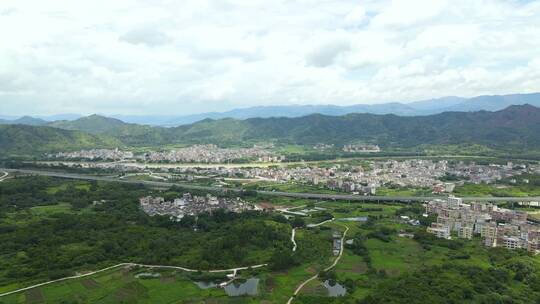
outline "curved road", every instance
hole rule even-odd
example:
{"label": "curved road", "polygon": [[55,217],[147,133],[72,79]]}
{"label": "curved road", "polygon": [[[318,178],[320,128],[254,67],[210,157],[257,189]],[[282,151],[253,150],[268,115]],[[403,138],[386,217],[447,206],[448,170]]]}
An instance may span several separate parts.
{"label": "curved road", "polygon": [[[324,269],[325,272],[330,270],[335,267],[341,258],[344,250],[344,241],[347,233],[349,229],[349,227],[345,226],[345,230],[341,239],[341,243],[340,252],[339,254],[331,265]],[[291,304],[292,303],[294,299],[302,289],[302,288],[310,282],[318,278],[318,274],[316,274],[305,281],[298,286],[293,295],[288,301],[287,304]]]}
{"label": "curved road", "polygon": [[291,237],[291,241],[293,244],[293,246],[292,251],[295,252],[297,248],[297,244],[295,240],[295,236],[296,230],[298,228],[293,228],[292,230]]}
{"label": "curved road", "polygon": [[[189,184],[151,181],[132,181],[122,180],[112,177],[108,177],[66,173],[37,170],[15,169],[0,169],[4,174],[0,179],[1,182],[10,172],[17,172],[26,174],[39,175],[70,179],[89,180],[115,182],[134,184],[141,184],[158,187],[167,187],[178,186],[189,189],[208,191],[226,191],[241,192],[243,189],[235,188],[224,188],[193,185]],[[267,191],[256,191],[258,194],[313,199],[336,200],[363,201],[426,201],[436,199],[445,198],[440,196],[368,196],[350,195],[330,194],[302,193]],[[157,266],[136,264],[130,263],[123,263],[91,273],[61,279],[47,282],[3,294],[0,294],[0,297],[41,286],[64,280],[79,278],[87,276],[110,269],[124,265],[138,265],[146,267],[178,269],[186,271],[198,271],[180,267],[159,265]],[[499,201],[522,202],[540,201],[540,197],[462,197],[463,201]],[[344,239],[349,228],[347,226],[342,238],[340,254],[335,260],[333,264],[325,269],[326,272],[336,266],[340,259],[343,253]],[[294,298],[306,284],[318,277],[317,274],[304,282],[295,290],[294,296],[289,299],[288,304],[292,302]],[[222,270],[214,270],[209,272],[234,272],[250,267],[241,267],[241,268]],[[295,230],[292,231],[291,240],[294,243],[293,252],[296,248],[296,243],[294,239],[295,234]],[[251,266],[251,268],[265,267],[266,264]],[[317,224],[321,225],[329,221]]]}
{"label": "curved road", "polygon": [[[296,230],[299,228],[293,228],[292,230],[291,237],[291,241],[293,244],[293,248],[292,250],[293,252],[296,251],[297,247],[297,244],[295,240]],[[335,218],[333,218],[319,223],[317,224],[310,225],[309,228],[311,228],[319,226],[335,220]]]}
{"label": "curved road", "polygon": [[9,175],[8,172],[0,172],[3,173],[1,177],[0,175],[0,182],[4,180]]}
{"label": "curved road", "polygon": [[191,269],[177,266],[157,265],[150,265],[134,263],[122,263],[99,270],[79,275],[72,276],[50,281],[19,289],[1,294],[0,293],[0,297],[6,296],[24,291],[58,282],[86,277],[112,269],[124,266],[138,266],[148,268],[152,268],[173,269],[180,270],[188,272],[200,272],[198,271],[215,273],[226,272],[233,272],[235,275],[238,270],[254,269],[259,268],[267,266],[267,264],[262,264],[244,267],[240,267],[236,268],[220,270],[210,270],[208,271]]}
{"label": "curved road", "polygon": [[[152,181],[139,181],[121,180],[115,177],[94,176],[90,175],[66,173],[37,170],[15,169],[0,169],[0,171],[11,172],[18,172],[27,174],[48,176],[71,179],[90,180],[116,182],[135,184],[141,184],[158,187],[166,187],[179,186],[188,189],[208,191],[223,191],[242,192],[243,190],[239,188],[226,188],[194,185],[190,184]],[[335,194],[301,193],[272,191],[256,191],[258,194],[310,199],[335,200],[362,201],[372,201],[376,202],[393,201],[401,201],[405,202],[418,201],[422,202],[431,200],[445,198],[442,196],[363,196],[357,195]],[[540,197],[462,197],[463,201],[488,201],[495,202],[499,201],[516,202],[523,202],[540,201]]]}

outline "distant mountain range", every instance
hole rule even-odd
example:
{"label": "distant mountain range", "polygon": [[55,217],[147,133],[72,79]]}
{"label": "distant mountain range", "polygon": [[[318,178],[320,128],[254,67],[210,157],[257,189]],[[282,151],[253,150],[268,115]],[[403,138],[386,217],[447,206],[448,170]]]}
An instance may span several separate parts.
{"label": "distant mountain range", "polygon": [[[110,115],[110,117],[129,123],[171,127],[189,124],[206,119],[215,119],[232,118],[237,119],[283,117],[300,117],[312,114],[318,114],[338,116],[354,113],[387,114],[393,114],[401,116],[422,116],[454,111],[469,112],[485,110],[490,111],[498,111],[512,105],[520,105],[529,104],[540,108],[540,93],[533,93],[529,94],[523,94],[480,96],[471,98],[453,97],[446,97],[408,103],[401,103],[397,102],[380,104],[361,104],[349,106],[323,105],[293,105],[271,106],[261,106],[237,109],[225,112],[212,112],[189,115],[149,115],[145,116],[127,115]],[[17,119],[13,117],[0,116],[0,124],[13,124],[46,125],[51,122],[60,120],[71,121],[83,117],[76,114],[65,114],[50,116],[40,116],[32,120],[30,116]],[[58,122],[49,125],[55,126],[59,124],[65,124],[65,122]]]}
{"label": "distant mountain range", "polygon": [[330,116],[318,114],[293,118],[253,118],[245,120],[224,119],[220,120],[206,120],[190,125],[169,129],[174,135],[174,139],[181,142],[198,143],[211,142],[215,143],[234,144],[262,141],[269,141],[281,143],[300,144],[332,143],[338,145],[359,142],[379,144],[384,147],[413,147],[424,144],[479,144],[501,148],[509,147],[522,149],[540,146],[540,109],[530,105],[512,106],[500,111],[492,112],[485,111],[473,112],[449,112],[425,116],[398,116],[391,114],[384,115],[355,113],[342,116]]}
{"label": "distant mountain range", "polygon": [[324,105],[293,105],[271,106],[261,106],[237,109],[224,112],[212,112],[182,116],[112,116],[128,122],[167,126],[176,126],[189,124],[206,119],[215,119],[232,118],[237,119],[283,117],[298,117],[315,114],[338,116],[354,113],[387,114],[393,114],[401,116],[420,116],[429,115],[452,111],[463,111],[468,112],[485,110],[490,111],[501,110],[509,106],[529,104],[540,108],[540,93],[532,93],[530,94],[496,95],[488,96],[480,96],[471,98],[453,97],[446,97],[408,103],[397,102],[378,104],[360,104],[348,106]]}
{"label": "distant mountain range", "polygon": [[47,121],[41,119],[28,116],[25,116],[12,120],[0,119],[0,124],[19,124],[24,125],[37,126],[46,125]]}
{"label": "distant mountain range", "polygon": [[126,123],[117,119],[94,115],[71,121],[62,121],[50,123],[46,126],[10,125],[0,125],[0,153],[8,153],[61,151],[86,148],[105,147],[148,146],[160,147],[167,144],[189,144],[212,143],[223,146],[234,145],[250,145],[255,143],[270,142],[281,144],[299,144],[310,145],[318,143],[326,143],[340,145],[351,143],[374,143],[386,148],[390,147],[409,148],[423,145],[452,144],[479,144],[499,149],[524,151],[540,148],[540,109],[531,105],[520,105],[493,112],[486,111],[468,112],[446,112],[434,115],[418,116],[405,116],[358,113],[336,116],[316,114],[300,117],[251,118],[242,120],[228,118],[219,120],[207,119],[192,124],[168,128]]}

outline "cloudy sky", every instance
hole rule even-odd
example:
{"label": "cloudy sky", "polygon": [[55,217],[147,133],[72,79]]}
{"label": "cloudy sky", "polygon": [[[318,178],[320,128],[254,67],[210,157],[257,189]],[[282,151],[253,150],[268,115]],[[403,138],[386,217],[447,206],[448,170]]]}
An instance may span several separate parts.
{"label": "cloudy sky", "polygon": [[456,0],[337,1],[323,0],[129,0],[47,0],[0,0],[0,115],[71,113],[136,114],[159,114],[178,115],[258,105],[285,104],[351,104],[417,100],[451,95],[464,96],[533,92],[540,91],[540,1]]}

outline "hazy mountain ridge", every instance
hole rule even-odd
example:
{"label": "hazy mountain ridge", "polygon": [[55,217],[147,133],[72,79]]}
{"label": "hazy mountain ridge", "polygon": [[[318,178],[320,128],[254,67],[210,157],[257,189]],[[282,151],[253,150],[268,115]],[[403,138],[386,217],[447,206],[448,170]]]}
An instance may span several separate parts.
{"label": "hazy mountain ridge", "polygon": [[[467,98],[451,96],[407,103],[396,102],[379,104],[360,104],[348,106],[326,105],[294,105],[260,106],[236,109],[224,112],[212,112],[188,115],[108,115],[108,117],[117,119],[127,123],[170,127],[191,124],[206,119],[214,119],[233,118],[238,119],[284,117],[300,117],[315,114],[338,116],[354,113],[387,114],[393,114],[403,116],[423,116],[452,111],[461,111],[466,112],[486,110],[491,111],[501,110],[512,105],[530,104],[540,108],[540,93],[531,93],[529,94],[489,95]],[[0,116],[0,124],[18,124],[43,125],[48,123],[52,126],[59,125],[65,128],[72,128],[68,121],[74,121],[85,117],[75,114],[63,114],[50,116],[39,116],[40,123],[28,123],[20,119],[16,120],[12,117]],[[32,117],[25,117],[26,121]],[[81,127],[74,127],[75,130]]]}
{"label": "hazy mountain ridge", "polygon": [[[466,98],[452,96],[407,103],[395,102],[379,104],[360,104],[348,106],[322,105],[261,106],[237,109],[224,112],[213,112],[182,116],[169,119],[163,119],[156,125],[173,126],[189,124],[208,118],[212,119],[233,118],[237,119],[283,117],[300,117],[312,114],[318,114],[338,116],[354,113],[385,114],[393,114],[403,116],[420,116],[436,114],[452,111],[462,111],[466,112],[486,110],[491,111],[501,110],[512,105],[519,105],[530,104],[540,108],[540,93],[533,93],[529,94],[490,95]],[[139,118],[126,116],[127,122],[131,119],[141,121],[140,116]],[[154,124],[149,121],[148,124]]]}
{"label": "hazy mountain ridge", "polygon": [[94,115],[73,122],[67,127],[81,130],[65,130],[58,127],[66,127],[66,123],[57,124],[55,128],[48,126],[0,125],[0,151],[14,153],[61,151],[86,148],[128,146],[150,146],[159,147],[169,144],[201,144],[214,143],[222,146],[235,145],[250,145],[256,143],[267,142],[308,145],[319,143],[331,143],[337,146],[350,143],[374,143],[384,148],[393,147],[411,148],[427,144],[431,145],[446,144],[478,144],[501,149],[522,150],[540,148],[540,109],[531,105],[509,107],[495,112],[484,111],[472,112],[449,112],[425,116],[399,116],[392,114],[379,115],[354,113],[341,116],[335,116],[316,114],[293,118],[280,117],[276,118],[252,118],[244,120],[228,119],[215,120],[207,119],[193,124],[170,128],[155,127],[125,123],[115,119]]}
{"label": "hazy mountain ridge", "polygon": [[[391,114],[384,115],[364,114],[350,114],[343,116],[310,115],[298,118],[289,118],[249,119],[245,121],[248,126],[242,140],[246,141],[261,140],[273,140],[301,144],[314,144],[320,142],[339,144],[355,142],[370,142],[385,146],[413,147],[422,144],[443,144],[476,143],[494,146],[516,146],[527,147],[540,145],[540,109],[532,106],[513,106],[501,111],[493,112],[484,111],[467,113],[459,112],[448,112],[435,115],[410,117],[398,116]],[[213,129],[221,129],[215,125]]]}
{"label": "hazy mountain ridge", "polygon": [[11,120],[4,119],[0,119],[0,124],[17,124],[35,126],[41,126],[47,124],[47,121],[43,120],[39,118],[35,118],[30,116],[24,116],[19,118]]}

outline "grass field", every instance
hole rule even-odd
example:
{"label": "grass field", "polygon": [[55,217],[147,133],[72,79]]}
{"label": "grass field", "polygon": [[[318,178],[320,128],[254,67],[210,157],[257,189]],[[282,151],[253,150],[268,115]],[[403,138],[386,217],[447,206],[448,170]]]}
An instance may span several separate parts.
{"label": "grass field", "polygon": [[[55,194],[60,191],[64,191],[68,190],[68,184],[63,183],[65,184],[57,185],[59,186],[50,187],[46,190],[48,194]],[[78,181],[71,184],[72,185],[73,185],[75,189],[80,190],[84,190],[88,191],[90,188],[90,184],[86,182],[82,181]]]}
{"label": "grass field", "polygon": [[540,220],[540,211],[534,210],[536,211],[529,212],[529,216],[537,220]]}
{"label": "grass field", "polygon": [[378,188],[377,189],[377,195],[386,196],[432,196],[432,189],[428,188],[420,188],[404,187],[394,188],[384,187],[380,187]]}
{"label": "grass field", "polygon": [[245,185],[244,184],[244,188],[250,190],[261,190],[272,191],[293,192],[300,193],[305,192],[310,193],[333,194],[340,193],[340,192],[322,187],[317,186],[308,184],[292,183],[262,182],[253,182]]}
{"label": "grass field", "polygon": [[[134,276],[141,272],[156,272],[156,270],[119,268],[91,276],[48,285],[5,297],[0,298],[0,303],[137,303],[266,303],[284,303],[302,281],[316,273],[319,268],[316,264],[304,264],[285,271],[277,272],[262,271],[256,275],[260,280],[258,296],[254,297],[243,296],[239,297],[230,297],[220,288],[201,289],[182,272],[163,271],[160,278],[138,279]],[[252,274],[245,274],[248,278]]]}
{"label": "grass field", "polygon": [[[494,253],[482,246],[479,237],[469,241],[455,240],[460,246],[453,248],[431,244],[427,246],[416,239],[397,236],[399,231],[415,232],[424,231],[426,227],[414,227],[398,221],[396,212],[405,206],[401,204],[382,204],[339,201],[317,202],[316,206],[324,208],[335,217],[336,221],[314,229],[298,229],[296,235],[298,249],[295,253],[300,262],[293,267],[283,271],[272,271],[266,268],[259,271],[239,272],[242,278],[256,277],[260,279],[257,296],[230,297],[220,288],[201,289],[183,272],[167,271],[133,268],[121,268],[78,279],[56,283],[0,298],[0,303],[189,303],[286,303],[299,284],[331,264],[335,258],[332,254],[332,231],[350,228],[346,239],[362,238],[369,260],[346,248],[340,261],[335,268],[335,274],[338,282],[354,282],[354,288],[347,290],[348,296],[339,303],[351,303],[368,295],[381,284],[429,266],[459,265],[489,269],[494,266],[489,262]],[[56,205],[32,207],[26,211],[8,215],[6,222],[32,221],[36,218],[46,218],[55,213],[85,212],[85,210],[74,210],[70,204],[61,203]],[[320,280],[314,280],[303,289],[296,303],[320,303],[327,294]],[[299,199],[270,197],[267,201],[278,206],[296,206],[311,205],[315,201]],[[58,248],[65,253],[83,254],[91,248],[84,242],[74,242]],[[250,262],[256,263],[261,260],[268,260],[268,252],[252,251]],[[368,223],[339,221],[339,219],[359,216],[372,218]],[[160,277],[143,279],[135,276],[142,272],[160,273]],[[386,239],[370,234],[383,228],[391,231]],[[22,287],[13,284],[0,287],[0,293]],[[530,257],[525,255],[522,259],[530,259],[540,269],[540,257]],[[272,225],[289,225],[269,220],[265,224]],[[63,191],[61,185],[47,191]],[[305,218],[307,223],[316,219]],[[26,258],[21,251],[20,258]],[[86,187],[81,184],[76,187]],[[178,260],[179,265],[184,261]]]}
{"label": "grass field", "polygon": [[30,208],[31,213],[36,216],[49,215],[56,213],[72,212],[72,208],[71,204],[67,203],[60,203],[56,205],[38,206]]}
{"label": "grass field", "polygon": [[[201,289],[181,273],[169,272],[163,272],[161,278],[149,279],[136,279],[135,274],[141,270],[119,268],[92,276],[49,285],[37,288],[14,295],[0,298],[0,303],[128,303],[169,303],[213,298],[218,299],[227,297],[222,289]],[[228,303],[219,301],[215,303]]]}
{"label": "grass field", "polygon": [[454,190],[454,194],[464,196],[512,196],[516,197],[527,196],[540,196],[540,187],[538,187],[531,185],[509,186],[507,185],[500,186],[484,184],[473,184],[467,183],[462,186],[459,186]]}

